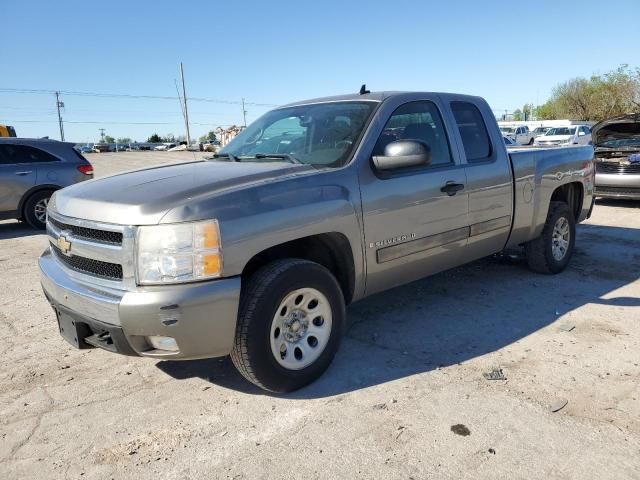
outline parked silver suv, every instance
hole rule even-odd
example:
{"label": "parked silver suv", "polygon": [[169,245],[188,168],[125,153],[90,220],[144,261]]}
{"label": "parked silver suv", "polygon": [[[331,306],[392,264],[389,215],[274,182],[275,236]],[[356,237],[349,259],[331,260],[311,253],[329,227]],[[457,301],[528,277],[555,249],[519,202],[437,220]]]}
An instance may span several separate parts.
{"label": "parked silver suv", "polygon": [[73,145],[75,144],[46,139],[2,138],[0,142],[0,220],[14,218],[23,220],[34,228],[45,229],[46,211],[49,199],[55,190],[86,180],[93,178],[93,169],[91,165]]}

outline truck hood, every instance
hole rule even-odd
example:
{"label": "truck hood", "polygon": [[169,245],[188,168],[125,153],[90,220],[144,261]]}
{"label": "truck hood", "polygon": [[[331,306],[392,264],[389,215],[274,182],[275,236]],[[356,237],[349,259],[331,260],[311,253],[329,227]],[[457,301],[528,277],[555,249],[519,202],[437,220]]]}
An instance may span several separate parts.
{"label": "truck hood", "polygon": [[604,120],[592,127],[592,139],[594,146],[599,147],[617,148],[624,147],[638,147],[640,150],[640,113],[634,113],[619,116]]}
{"label": "truck hood", "polygon": [[242,162],[200,161],[153,168],[129,172],[80,183],[56,192],[49,207],[63,215],[76,218],[108,223],[131,225],[158,224],[169,210],[184,203],[212,197],[231,190],[276,180],[293,175],[315,171],[312,166],[275,162]]}

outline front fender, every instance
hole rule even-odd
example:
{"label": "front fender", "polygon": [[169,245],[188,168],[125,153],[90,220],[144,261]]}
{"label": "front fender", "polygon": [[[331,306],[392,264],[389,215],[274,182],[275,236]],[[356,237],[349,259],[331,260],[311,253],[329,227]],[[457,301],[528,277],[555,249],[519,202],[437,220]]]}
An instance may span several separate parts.
{"label": "front fender", "polygon": [[224,275],[228,277],[240,275],[251,259],[269,248],[306,237],[329,233],[340,233],[348,240],[354,262],[354,297],[358,297],[364,288],[365,267],[363,253],[363,241],[361,225],[359,184],[353,168],[346,167],[338,170],[326,170],[244,188],[213,197],[201,203],[194,203],[171,212],[162,220],[166,223],[214,218],[219,221],[221,231]]}

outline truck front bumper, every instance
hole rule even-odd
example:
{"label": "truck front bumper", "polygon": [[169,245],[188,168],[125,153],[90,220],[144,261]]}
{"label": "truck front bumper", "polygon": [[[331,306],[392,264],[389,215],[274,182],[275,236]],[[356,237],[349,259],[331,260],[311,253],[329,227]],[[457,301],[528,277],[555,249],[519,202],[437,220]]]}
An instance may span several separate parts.
{"label": "truck front bumper", "polygon": [[[191,359],[224,356],[231,352],[234,341],[241,282],[238,277],[206,282],[142,288],[132,291],[120,291],[84,282],[61,266],[47,248],[39,260],[42,286],[47,299],[55,311],[62,336],[77,348],[99,347],[117,353],[167,359]],[[172,345],[165,350],[165,345]]]}
{"label": "truck front bumper", "polygon": [[595,196],[606,198],[614,198],[640,200],[640,174],[621,174],[596,172],[595,181]]}

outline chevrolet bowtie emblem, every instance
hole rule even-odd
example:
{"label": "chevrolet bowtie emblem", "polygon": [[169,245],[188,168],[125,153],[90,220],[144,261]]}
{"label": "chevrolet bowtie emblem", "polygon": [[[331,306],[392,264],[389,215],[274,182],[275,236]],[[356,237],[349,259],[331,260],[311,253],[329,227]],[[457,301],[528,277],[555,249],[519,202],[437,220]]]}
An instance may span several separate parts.
{"label": "chevrolet bowtie emblem", "polygon": [[66,255],[68,254],[71,249],[72,244],[65,236],[61,235],[57,240],[57,245],[60,250]]}

